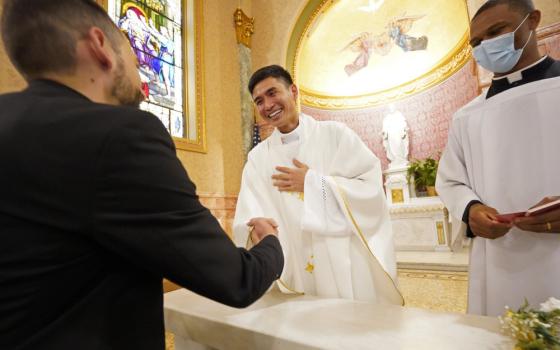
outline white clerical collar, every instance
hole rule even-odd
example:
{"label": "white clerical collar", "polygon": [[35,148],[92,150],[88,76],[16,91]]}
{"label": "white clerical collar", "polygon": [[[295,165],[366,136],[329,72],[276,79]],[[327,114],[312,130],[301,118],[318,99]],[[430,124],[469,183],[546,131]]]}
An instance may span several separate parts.
{"label": "white clerical collar", "polygon": [[510,84],[514,83],[523,79],[523,77],[522,72],[533,67],[537,65],[546,59],[549,56],[543,56],[543,57],[532,64],[528,66],[516,71],[506,75],[498,77],[493,77],[492,80],[498,80],[506,78]]}
{"label": "white clerical collar", "polygon": [[287,144],[298,141],[300,137],[299,133],[301,129],[301,117],[298,124],[298,125],[295,129],[288,133],[284,134],[285,133],[280,133],[280,137],[282,144]]}

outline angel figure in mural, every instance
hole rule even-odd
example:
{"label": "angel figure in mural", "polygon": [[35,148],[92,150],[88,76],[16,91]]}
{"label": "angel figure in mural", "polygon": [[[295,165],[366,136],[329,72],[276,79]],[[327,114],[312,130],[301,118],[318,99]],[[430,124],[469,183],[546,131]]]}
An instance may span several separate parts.
{"label": "angel figure in mural", "polygon": [[384,56],[389,53],[395,44],[405,52],[411,51],[426,50],[428,43],[428,37],[424,35],[419,37],[414,37],[407,34],[410,30],[415,22],[426,15],[422,15],[408,16],[404,14],[401,16],[393,19],[385,26],[386,31],[377,35],[370,32],[362,32],[355,36],[342,50],[349,50],[353,52],[358,52],[358,55],[352,63],[345,66],[345,73],[350,76],[367,66],[372,53]]}

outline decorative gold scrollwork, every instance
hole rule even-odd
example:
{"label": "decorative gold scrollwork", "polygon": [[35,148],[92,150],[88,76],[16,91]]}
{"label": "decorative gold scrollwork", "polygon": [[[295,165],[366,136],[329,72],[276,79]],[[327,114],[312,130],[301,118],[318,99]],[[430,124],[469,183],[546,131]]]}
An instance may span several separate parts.
{"label": "decorative gold scrollwork", "polygon": [[242,44],[250,48],[251,46],[251,38],[254,31],[254,17],[249,17],[238,7],[234,13],[234,24],[235,22],[237,40],[238,44]]}

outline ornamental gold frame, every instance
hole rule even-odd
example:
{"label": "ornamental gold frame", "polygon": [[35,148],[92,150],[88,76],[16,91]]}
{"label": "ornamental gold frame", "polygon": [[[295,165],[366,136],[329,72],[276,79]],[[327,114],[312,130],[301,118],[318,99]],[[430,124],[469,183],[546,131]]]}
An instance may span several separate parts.
{"label": "ornamental gold frame", "polygon": [[[454,74],[472,59],[472,49],[469,44],[469,27],[455,46],[455,47],[429,71],[413,80],[388,89],[368,94],[353,96],[330,96],[300,88],[301,103],[307,106],[330,110],[358,109],[377,106],[405,98],[424,91],[443,82]],[[337,0],[310,0],[301,12],[291,32],[286,58],[286,66],[290,69],[295,81],[298,81],[296,65],[300,54],[304,37],[319,15],[327,11]],[[468,5],[466,0],[464,4],[468,15]]]}

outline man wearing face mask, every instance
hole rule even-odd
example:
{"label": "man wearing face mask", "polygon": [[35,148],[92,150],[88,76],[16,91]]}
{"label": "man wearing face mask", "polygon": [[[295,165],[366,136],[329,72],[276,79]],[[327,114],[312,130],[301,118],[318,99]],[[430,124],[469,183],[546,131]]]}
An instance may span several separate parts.
{"label": "man wearing face mask", "polygon": [[560,193],[560,183],[558,179],[557,152],[560,147],[560,138],[556,137],[560,126],[557,109],[560,92],[560,63],[549,57],[540,55],[537,47],[536,30],[540,20],[540,12],[535,9],[531,0],[489,0],[481,7],[472,19],[470,36],[474,55],[479,65],[495,73],[488,91],[457,112],[453,119],[447,147],[441,159],[436,186],[439,194],[452,214],[464,222],[462,229],[474,240],[470,263],[469,312],[490,315],[502,314],[506,305],[514,307],[520,306],[526,298],[533,306],[552,296],[560,295],[560,283],[556,277],[560,270],[560,209],[534,216],[505,219],[498,214],[524,211],[530,207],[557,199],[553,195]]}

